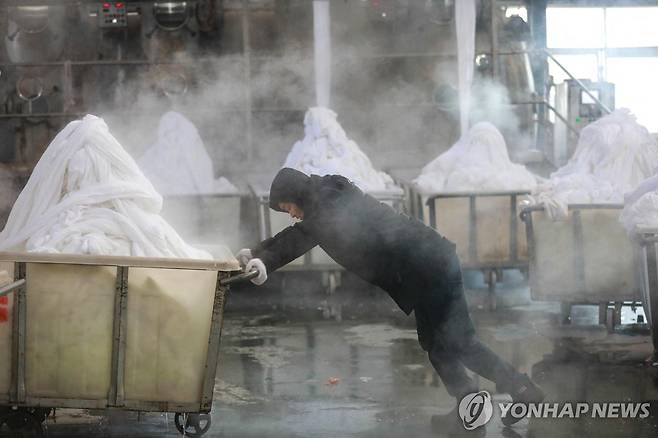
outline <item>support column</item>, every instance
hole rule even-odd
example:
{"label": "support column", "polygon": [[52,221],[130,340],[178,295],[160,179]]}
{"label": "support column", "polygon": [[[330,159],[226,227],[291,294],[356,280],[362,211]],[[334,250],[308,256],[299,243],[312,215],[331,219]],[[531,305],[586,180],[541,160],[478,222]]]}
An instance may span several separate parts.
{"label": "support column", "polygon": [[330,21],[330,4],[329,0],[313,0],[314,40],[314,56],[315,78],[316,105],[329,108],[330,106],[331,84],[331,44]]}
{"label": "support column", "polygon": [[[547,87],[548,77],[548,63],[546,55],[542,50],[546,48],[547,44],[546,25],[546,11],[548,0],[531,0],[529,6],[529,22],[536,51],[531,57],[533,75],[535,82],[535,89],[540,99],[548,101],[548,91]],[[537,105],[537,122],[536,145],[538,149],[546,153],[546,142],[549,137],[546,134],[546,125],[548,121],[548,108],[544,105]]]}

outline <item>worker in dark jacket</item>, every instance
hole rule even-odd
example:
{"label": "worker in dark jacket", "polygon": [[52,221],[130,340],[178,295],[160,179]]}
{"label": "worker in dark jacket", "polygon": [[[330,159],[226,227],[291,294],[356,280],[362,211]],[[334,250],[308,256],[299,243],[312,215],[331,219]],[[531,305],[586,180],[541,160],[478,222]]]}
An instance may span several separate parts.
{"label": "worker in dark jacket", "polygon": [[[415,312],[419,341],[449,392],[459,402],[462,397],[477,390],[473,380],[467,375],[465,367],[496,383],[499,392],[509,393],[516,402],[540,401],[543,395],[527,376],[519,373],[477,339],[464,294],[461,270],[454,244],[420,222],[398,213],[388,206],[365,194],[343,176],[309,176],[293,169],[285,168],[276,175],[270,190],[270,208],[288,213],[300,221],[268,239],[252,250],[244,249],[237,254],[247,271],[258,270],[259,276],[252,281],[260,285],[266,280],[268,271],[275,271],[318,245],[339,264],[349,271],[386,291],[406,314]],[[459,420],[455,412],[448,417],[434,416],[433,423]]]}

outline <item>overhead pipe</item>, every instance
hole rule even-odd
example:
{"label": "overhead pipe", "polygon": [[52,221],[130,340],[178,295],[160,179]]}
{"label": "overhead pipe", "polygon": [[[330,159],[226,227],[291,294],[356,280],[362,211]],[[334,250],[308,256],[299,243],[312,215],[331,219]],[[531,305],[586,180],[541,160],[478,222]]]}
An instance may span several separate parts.
{"label": "overhead pipe", "polygon": [[316,94],[316,105],[329,108],[330,107],[331,85],[331,44],[330,21],[330,0],[313,0],[314,43],[315,90]]}

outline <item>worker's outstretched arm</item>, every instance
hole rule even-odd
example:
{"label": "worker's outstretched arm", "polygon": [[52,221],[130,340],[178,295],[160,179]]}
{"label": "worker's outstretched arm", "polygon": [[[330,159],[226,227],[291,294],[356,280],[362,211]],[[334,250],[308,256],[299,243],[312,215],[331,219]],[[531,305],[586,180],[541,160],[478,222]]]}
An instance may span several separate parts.
{"label": "worker's outstretched arm", "polygon": [[252,250],[253,257],[261,259],[267,268],[267,272],[272,272],[283,266],[304,254],[317,245],[317,241],[313,237],[307,230],[306,224],[302,222],[286,228],[271,238],[267,239]]}

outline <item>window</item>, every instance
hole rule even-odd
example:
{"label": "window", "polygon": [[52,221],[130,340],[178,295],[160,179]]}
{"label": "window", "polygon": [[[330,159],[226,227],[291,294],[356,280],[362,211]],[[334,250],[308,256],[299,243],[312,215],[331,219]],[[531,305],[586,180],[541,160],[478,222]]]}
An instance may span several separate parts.
{"label": "window", "polygon": [[[555,55],[556,60],[563,66],[577,79],[588,79],[592,81],[598,81],[598,56],[595,54],[576,54],[572,55]],[[549,64],[549,74],[552,75],[555,83],[561,83],[570,77],[559,67],[552,61]]]}
{"label": "window", "polygon": [[656,102],[658,102],[658,88],[652,85],[658,77],[658,57],[612,57],[607,60],[608,81],[615,84],[615,108],[627,107],[637,116],[638,122],[646,127],[652,132],[658,132],[658,115],[656,115]]}
{"label": "window", "polygon": [[615,48],[634,47],[658,47],[658,12],[658,8],[654,7],[628,7],[624,8],[606,8],[606,27],[605,31],[607,47]]}
{"label": "window", "polygon": [[550,48],[600,48],[604,46],[604,12],[603,8],[586,8],[556,7],[554,8],[547,8],[547,46]]}
{"label": "window", "polygon": [[[655,111],[653,102],[658,102],[658,87],[653,86],[658,73],[658,7],[630,7],[547,7],[547,46],[557,60],[572,74],[577,78],[611,82],[615,85],[615,108],[629,108],[637,117],[639,122],[653,132],[658,132],[658,117],[654,116]],[[549,73],[553,76],[555,83],[560,83],[569,77],[553,62],[549,60]]]}

